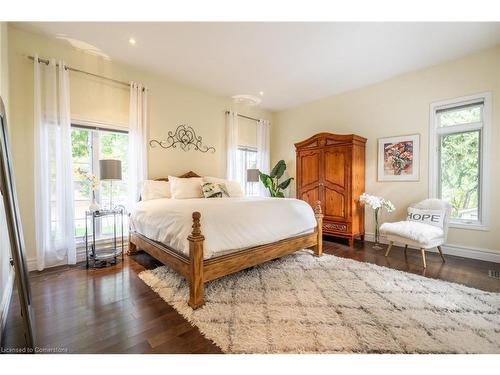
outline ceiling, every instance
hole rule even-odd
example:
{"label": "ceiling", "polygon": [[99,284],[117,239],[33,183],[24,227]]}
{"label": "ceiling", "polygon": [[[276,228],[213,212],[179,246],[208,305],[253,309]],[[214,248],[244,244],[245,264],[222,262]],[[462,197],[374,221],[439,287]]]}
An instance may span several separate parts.
{"label": "ceiling", "polygon": [[[500,44],[500,23],[241,23],[237,23],[99,22],[95,23],[73,22],[44,22],[40,23],[15,23],[17,27],[54,37],[60,35],[81,40],[95,46],[112,59],[163,74],[175,80],[224,96],[239,94],[263,95],[261,107],[276,111],[378,82],[402,73],[416,70]],[[132,36],[137,41],[134,46],[128,42]]]}

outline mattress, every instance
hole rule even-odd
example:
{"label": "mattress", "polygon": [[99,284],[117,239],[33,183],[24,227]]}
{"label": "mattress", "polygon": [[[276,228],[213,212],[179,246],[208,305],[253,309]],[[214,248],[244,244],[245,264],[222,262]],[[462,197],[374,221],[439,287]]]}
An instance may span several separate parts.
{"label": "mattress", "polygon": [[279,199],[275,198],[254,197],[246,198],[218,198],[208,199],[204,198],[188,199],[158,199],[139,202],[131,215],[130,221],[131,229],[155,241],[160,242],[181,253],[189,256],[189,244],[187,238],[192,230],[192,214],[195,210],[201,213],[201,231],[205,238],[204,245],[204,258],[207,259],[243,249],[277,241],[296,236],[313,232],[316,226],[316,222],[313,210],[306,202],[300,200],[288,198]]}

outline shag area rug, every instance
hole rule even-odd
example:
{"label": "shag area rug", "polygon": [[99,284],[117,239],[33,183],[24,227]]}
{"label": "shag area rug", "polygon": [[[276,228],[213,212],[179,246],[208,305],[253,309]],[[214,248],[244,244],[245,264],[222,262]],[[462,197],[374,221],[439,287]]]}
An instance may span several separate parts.
{"label": "shag area rug", "polygon": [[183,278],[165,266],[139,273],[140,278],[226,353],[334,353],[338,352],[357,353],[500,353],[500,293],[490,293],[452,283],[427,278],[375,265],[329,255],[318,258],[306,250],[208,283],[205,287],[206,304],[195,312],[187,305],[188,287]]}

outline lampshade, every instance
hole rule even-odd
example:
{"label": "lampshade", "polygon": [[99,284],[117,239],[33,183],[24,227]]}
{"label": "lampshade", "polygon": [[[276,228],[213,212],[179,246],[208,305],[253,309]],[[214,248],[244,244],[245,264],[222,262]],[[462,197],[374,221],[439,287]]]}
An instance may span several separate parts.
{"label": "lampshade", "polygon": [[121,161],[112,159],[104,159],[99,161],[100,171],[100,180],[121,180],[122,176]]}
{"label": "lampshade", "polygon": [[257,182],[259,181],[260,171],[257,169],[247,169],[247,182]]}

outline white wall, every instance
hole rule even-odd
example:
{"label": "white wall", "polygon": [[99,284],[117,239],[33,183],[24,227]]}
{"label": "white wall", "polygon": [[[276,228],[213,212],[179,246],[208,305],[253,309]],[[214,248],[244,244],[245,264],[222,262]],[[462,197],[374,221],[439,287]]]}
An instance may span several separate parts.
{"label": "white wall", "polygon": [[[283,158],[287,163],[291,176],[295,175],[295,154],[294,143],[305,139],[316,133],[324,131],[341,134],[355,133],[368,139],[366,152],[366,191],[373,194],[380,195],[394,202],[398,209],[392,214],[383,214],[382,221],[392,221],[404,219],[408,204],[427,198],[429,187],[428,164],[429,106],[433,102],[490,91],[493,98],[493,110],[490,189],[490,229],[486,231],[451,229],[448,243],[466,247],[488,249],[500,255],[500,150],[497,146],[500,142],[500,47],[498,47],[419,71],[403,75],[369,86],[279,112],[275,114],[271,140],[271,152],[273,162]],[[411,134],[421,134],[421,157],[420,182],[377,182],[377,138]],[[366,209],[366,231],[373,233],[373,220],[371,211]],[[292,196],[296,187],[292,186]]]}
{"label": "white wall", "polygon": [[[191,170],[203,175],[225,176],[225,110],[232,109],[254,117],[271,119],[271,113],[253,108],[233,107],[231,99],[212,95],[194,88],[177,83],[167,77],[147,72],[122,64],[86,54],[70,47],[67,43],[28,32],[9,26],[10,97],[11,101],[11,119],[14,165],[22,220],[28,254],[31,259],[35,256],[34,237],[35,232],[33,211],[34,203],[33,168],[33,62],[26,57],[38,53],[41,58],[53,57],[63,59],[70,66],[128,82],[132,80],[141,82],[148,86],[150,95],[149,116],[149,139],[165,139],[169,130],[175,130],[178,124],[190,124],[207,145],[216,147],[216,153],[204,153],[193,151],[185,152],[179,149],[149,148],[149,177],[154,178],[163,176],[181,174]],[[70,76],[71,104],[72,118],[109,122],[126,125],[128,121],[129,92],[127,87],[72,72]]]}
{"label": "white wall", "polygon": [[[2,224],[0,227],[0,335],[3,328],[7,311],[9,301],[11,293],[13,272],[9,263],[10,257],[10,252],[7,228]],[[7,115],[9,115],[9,101],[8,62],[8,28],[6,22],[0,22],[0,95],[3,99]],[[0,209],[0,223],[5,223],[5,213],[3,209]],[[3,207],[3,202],[0,202],[0,207]],[[2,200],[1,195],[0,200]]]}

